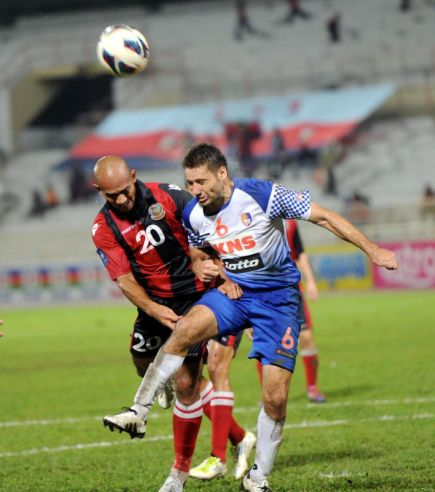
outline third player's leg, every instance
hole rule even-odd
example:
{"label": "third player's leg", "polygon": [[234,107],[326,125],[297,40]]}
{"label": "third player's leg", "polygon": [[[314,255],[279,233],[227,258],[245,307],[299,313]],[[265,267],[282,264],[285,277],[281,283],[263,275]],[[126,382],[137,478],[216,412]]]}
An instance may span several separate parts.
{"label": "third player's leg", "polygon": [[208,346],[208,355],[207,362],[209,374],[213,384],[215,391],[231,391],[230,378],[230,368],[232,360],[234,356],[234,346],[225,346],[214,340],[210,340]]}

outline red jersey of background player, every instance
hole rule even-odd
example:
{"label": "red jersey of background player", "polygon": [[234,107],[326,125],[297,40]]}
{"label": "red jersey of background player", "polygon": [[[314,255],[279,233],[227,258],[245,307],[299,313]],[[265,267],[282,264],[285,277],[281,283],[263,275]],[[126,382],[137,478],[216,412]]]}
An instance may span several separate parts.
{"label": "red jersey of background player", "polygon": [[[304,252],[304,248],[297,226],[297,220],[285,220],[284,223],[285,233],[290,249],[290,254],[293,261],[298,261],[300,254]],[[310,312],[303,296],[302,297],[302,305],[304,316],[304,322],[301,329],[312,328],[312,320]],[[302,292],[302,287],[300,283],[300,289]]]}
{"label": "red jersey of background player", "polygon": [[98,253],[113,281],[118,277],[132,272],[138,282],[151,297],[173,298],[202,292],[207,288],[193,273],[186,236],[180,220],[184,207],[192,198],[190,194],[175,185],[158,183],[144,183],[136,180],[136,197],[133,209],[127,214],[119,212],[106,203],[95,218],[92,229],[92,237]]}

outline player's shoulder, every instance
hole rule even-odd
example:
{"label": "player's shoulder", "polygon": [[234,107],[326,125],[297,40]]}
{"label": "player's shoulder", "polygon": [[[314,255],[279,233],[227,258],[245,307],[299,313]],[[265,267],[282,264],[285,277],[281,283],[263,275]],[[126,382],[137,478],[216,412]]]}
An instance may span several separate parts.
{"label": "player's shoulder", "polygon": [[179,185],[171,183],[151,182],[143,183],[151,192],[156,200],[163,203],[167,202],[167,203],[171,202],[178,205],[180,202],[184,204],[191,200],[191,196],[186,190],[182,189]]}
{"label": "player's shoulder", "polygon": [[235,191],[240,190],[250,196],[261,206],[263,210],[267,210],[268,203],[274,188],[274,183],[270,181],[263,180],[254,178],[235,178],[234,181]]}
{"label": "player's shoulder", "polygon": [[191,227],[191,223],[194,218],[194,210],[196,210],[202,214],[203,213],[202,209],[198,204],[198,200],[196,197],[192,197],[186,204],[183,211],[183,222],[189,227]]}
{"label": "player's shoulder", "polygon": [[95,244],[100,242],[105,241],[110,237],[111,237],[111,233],[110,229],[107,224],[104,214],[104,206],[96,215],[92,224],[91,231],[93,240]]}
{"label": "player's shoulder", "polygon": [[256,178],[236,178],[232,181],[234,181],[235,188],[237,188],[249,193],[256,192],[256,193],[261,192],[266,192],[270,193],[273,187],[273,182],[260,179]]}
{"label": "player's shoulder", "polygon": [[144,186],[154,193],[159,194],[163,193],[171,195],[172,194],[177,194],[184,191],[179,185],[170,183],[160,182],[143,182]]}

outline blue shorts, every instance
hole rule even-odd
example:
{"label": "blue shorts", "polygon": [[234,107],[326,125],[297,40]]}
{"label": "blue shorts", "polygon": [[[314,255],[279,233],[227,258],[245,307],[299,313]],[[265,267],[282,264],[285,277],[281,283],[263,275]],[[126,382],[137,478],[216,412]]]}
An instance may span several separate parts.
{"label": "blue shorts", "polygon": [[301,310],[300,293],[297,286],[265,291],[254,291],[244,288],[244,295],[234,301],[216,289],[208,290],[196,304],[207,306],[214,314],[217,320],[219,336],[231,335],[252,326],[254,336],[249,358],[256,358],[264,365],[272,364],[282,367],[293,372],[295,364],[301,323]]}

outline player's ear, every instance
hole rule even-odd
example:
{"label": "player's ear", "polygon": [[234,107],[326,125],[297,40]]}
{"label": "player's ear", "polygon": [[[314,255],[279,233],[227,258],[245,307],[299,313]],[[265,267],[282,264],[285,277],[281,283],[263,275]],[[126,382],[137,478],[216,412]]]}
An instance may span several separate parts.
{"label": "player's ear", "polygon": [[131,177],[134,183],[135,181],[136,183],[136,171],[137,170],[133,169],[131,171]]}
{"label": "player's ear", "polygon": [[224,166],[220,166],[218,173],[219,173],[219,177],[222,179],[224,179],[228,177],[228,171],[226,167]]}
{"label": "player's ear", "polygon": [[92,182],[93,189],[94,187],[97,191],[101,191],[99,186],[97,184],[93,183]]}

